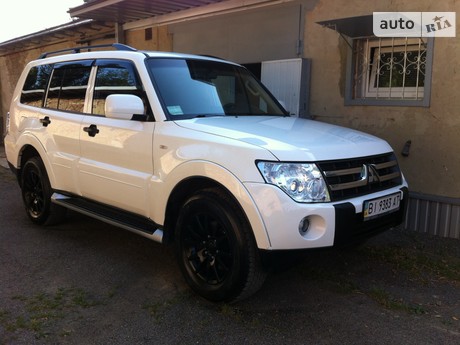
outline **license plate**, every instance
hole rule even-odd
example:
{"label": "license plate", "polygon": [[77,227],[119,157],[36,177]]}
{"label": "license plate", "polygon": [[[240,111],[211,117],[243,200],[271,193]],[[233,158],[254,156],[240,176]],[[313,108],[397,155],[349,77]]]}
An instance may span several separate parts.
{"label": "license plate", "polygon": [[367,220],[393,212],[399,210],[400,206],[401,197],[401,193],[396,193],[387,196],[375,199],[369,200],[364,201],[363,213],[364,215],[364,220]]}

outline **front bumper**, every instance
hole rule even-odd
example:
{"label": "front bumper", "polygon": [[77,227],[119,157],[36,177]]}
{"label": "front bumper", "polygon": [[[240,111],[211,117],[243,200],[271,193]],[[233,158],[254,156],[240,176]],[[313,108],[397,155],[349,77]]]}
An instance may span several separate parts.
{"label": "front bumper", "polygon": [[364,221],[363,213],[355,213],[355,207],[350,203],[343,203],[334,205],[335,211],[336,224],[334,242],[334,246],[341,246],[360,242],[390,228],[400,225],[404,220],[409,198],[407,187],[402,187],[401,191],[403,195],[398,211],[370,220]]}
{"label": "front bumper", "polygon": [[[408,200],[408,189],[406,184],[400,186],[375,193],[338,202],[324,203],[314,203],[308,204],[295,202],[280,189],[274,186],[266,184],[250,183],[245,185],[253,198],[263,222],[270,246],[266,247],[259,246],[259,249],[270,250],[281,250],[304,249],[338,246],[359,242],[378,233],[389,229],[402,223],[405,216]],[[365,201],[401,192],[401,200],[399,210],[364,222],[363,205]],[[310,225],[307,232],[298,231],[302,223],[307,218]]]}

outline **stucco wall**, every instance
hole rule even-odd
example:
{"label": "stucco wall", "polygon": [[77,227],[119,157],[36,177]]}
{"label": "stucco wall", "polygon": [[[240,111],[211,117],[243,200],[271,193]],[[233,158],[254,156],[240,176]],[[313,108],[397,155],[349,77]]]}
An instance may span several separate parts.
{"label": "stucco wall", "polygon": [[[458,152],[460,144],[460,96],[458,92],[460,85],[460,71],[458,63],[460,56],[460,38],[436,38],[434,45],[431,103],[431,107],[345,106],[344,99],[347,45],[337,32],[319,25],[315,22],[326,20],[372,14],[373,11],[454,11],[460,14],[460,4],[454,0],[433,3],[429,1],[402,1],[396,2],[388,0],[381,1],[377,4],[364,0],[353,0],[353,7],[347,1],[335,2],[321,0],[313,10],[307,13],[305,36],[305,57],[312,59],[312,83],[310,108],[313,115],[319,120],[354,128],[374,134],[387,140],[398,154],[400,164],[409,182],[412,191],[456,198],[460,197],[460,161]],[[406,140],[411,140],[412,144],[409,157],[403,157],[400,153]],[[457,35],[460,35],[459,26],[460,20],[457,19]]]}
{"label": "stucco wall", "polygon": [[255,63],[263,61],[297,58],[297,42],[299,38],[299,15],[300,7],[298,3],[291,4],[285,4],[262,9],[242,11],[205,18],[194,21],[188,21],[170,25],[170,31],[174,36],[174,51],[198,54],[206,54],[216,56],[240,63]]}
{"label": "stucco wall", "polygon": [[[138,49],[143,50],[166,51],[172,51],[172,35],[168,31],[168,26],[159,26],[161,27],[154,26],[156,27],[144,28],[125,32],[125,43]],[[145,40],[145,29],[152,29],[152,38],[149,40]]]}

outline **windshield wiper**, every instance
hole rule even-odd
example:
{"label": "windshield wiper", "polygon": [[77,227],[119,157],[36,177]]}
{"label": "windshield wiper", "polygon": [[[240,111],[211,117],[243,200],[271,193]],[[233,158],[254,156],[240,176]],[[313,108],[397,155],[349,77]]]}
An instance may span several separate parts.
{"label": "windshield wiper", "polygon": [[195,118],[199,118],[214,117],[222,117],[226,115],[224,114],[199,114],[193,117]]}

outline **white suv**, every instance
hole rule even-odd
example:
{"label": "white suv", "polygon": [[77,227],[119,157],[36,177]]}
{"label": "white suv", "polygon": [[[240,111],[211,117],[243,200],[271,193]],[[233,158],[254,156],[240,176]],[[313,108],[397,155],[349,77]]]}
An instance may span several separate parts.
{"label": "white suv", "polygon": [[188,284],[199,294],[212,301],[235,301],[249,296],[263,284],[267,269],[264,258],[271,252],[332,246],[364,238],[402,223],[408,198],[408,189],[391,147],[381,139],[353,130],[290,116],[273,96],[242,66],[215,58],[159,52],[145,52],[115,43],[112,50],[82,52],[77,48],[67,55],[62,51],[44,55],[27,65],[18,82],[10,109],[5,140],[7,159],[20,184],[26,212],[33,223],[49,225],[63,219],[66,209],[71,209],[121,227],[163,243],[174,243],[179,265]]}

